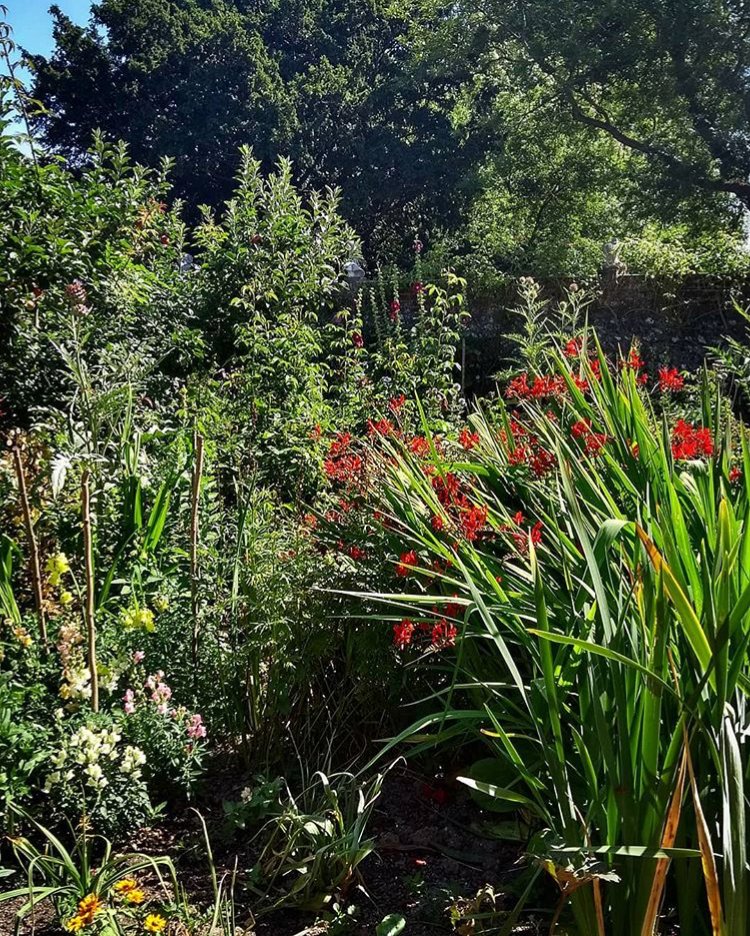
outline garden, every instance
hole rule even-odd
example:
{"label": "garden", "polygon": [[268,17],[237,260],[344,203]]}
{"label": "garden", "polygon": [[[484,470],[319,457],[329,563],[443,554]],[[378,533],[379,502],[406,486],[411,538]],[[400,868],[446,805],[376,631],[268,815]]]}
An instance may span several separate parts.
{"label": "garden", "polygon": [[[318,160],[309,110],[347,71],[330,62],[286,85],[274,84],[277,59],[238,33],[245,5],[176,3],[172,20],[156,5],[98,4],[99,27],[79,28],[57,9],[57,52],[23,59],[8,24],[0,36],[6,66],[0,135],[0,934],[59,936],[747,936],[750,933],[750,867],[746,840],[750,796],[750,332],[739,129],[724,164],[705,139],[691,154],[691,173],[635,146],[633,163],[610,147],[630,86],[607,114],[579,80],[558,120],[505,139],[499,164],[473,164],[483,187],[449,224],[450,171],[466,172],[469,142],[428,181],[413,148],[414,178],[334,184],[348,171],[359,124],[352,118],[344,155],[335,146]],[[178,120],[194,35],[177,36],[181,9],[196,32],[206,68],[226,40],[238,69],[248,56],[302,136],[273,137],[262,109],[238,119],[248,140],[224,127],[215,166],[232,151],[231,182],[212,172],[204,137],[138,136],[137,103]],[[426,21],[447,48],[457,40],[444,9],[378,13],[402,37],[419,26],[409,67],[433,81],[421,29]],[[652,3],[623,25],[619,53],[606,44],[592,51],[586,80],[601,90],[603,73],[620,54],[643,80],[652,58],[634,68],[642,24]],[[705,48],[744,13],[695,3],[683,49]],[[501,181],[536,172],[543,188],[550,147],[557,147],[561,185],[580,192],[581,202],[547,205],[548,192],[510,184],[499,196]],[[653,157],[670,180],[662,180],[663,205],[682,204],[671,224],[632,202]],[[646,283],[657,308],[605,316],[614,283]],[[677,149],[690,135],[681,122],[712,106],[708,85],[678,92],[697,107],[678,111],[660,144]],[[436,84],[454,80],[477,96],[462,119],[466,137],[490,148],[488,125],[469,134],[483,93],[456,61]],[[508,65],[517,97],[502,83],[493,91],[507,115],[544,92]],[[696,345],[706,315],[685,300],[685,284],[701,283],[718,309],[710,339]],[[92,135],[77,151],[63,136],[84,124],[81,91],[97,72],[102,94],[90,99]],[[437,161],[441,126],[457,133],[459,103],[419,143]],[[500,350],[477,332],[480,308],[500,314]],[[725,124],[737,94],[737,73],[716,78]],[[585,11],[602,4],[559,3],[559,14],[597,34]],[[139,17],[161,22],[152,61],[136,49],[145,27]],[[621,218],[624,239],[592,247],[607,216]],[[257,140],[267,131],[296,161],[276,153],[270,165]],[[142,76],[118,97],[116,60]],[[546,62],[545,34],[528,41],[529,62]],[[238,72],[223,72],[205,94],[224,93]],[[378,21],[351,26],[359,39],[378,33]],[[32,94],[17,73],[33,64]]]}

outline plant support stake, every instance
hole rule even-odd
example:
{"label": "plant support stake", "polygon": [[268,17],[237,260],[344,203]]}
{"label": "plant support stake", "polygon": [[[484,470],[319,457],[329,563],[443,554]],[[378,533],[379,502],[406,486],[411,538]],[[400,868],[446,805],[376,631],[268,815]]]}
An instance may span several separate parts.
{"label": "plant support stake", "polygon": [[199,627],[198,606],[198,551],[199,529],[199,502],[200,490],[203,468],[204,439],[196,430],[193,435],[193,444],[195,457],[192,481],[191,525],[190,538],[190,575],[191,603],[193,622],[192,645],[192,656],[193,664],[197,665],[198,655]]}
{"label": "plant support stake", "polygon": [[94,713],[98,712],[99,706],[98,681],[96,650],[96,637],[94,611],[94,566],[91,521],[90,488],[90,469],[85,469],[82,475],[81,484],[81,493],[85,571],[85,618],[88,647],[88,663],[90,672],[91,694],[91,706]]}
{"label": "plant support stake", "polygon": [[19,493],[29,547],[31,568],[31,575],[35,602],[37,611],[41,641],[46,647],[47,641],[47,635],[39,556],[38,549],[28,496],[23,462],[20,447],[16,444],[13,448],[13,457]]}

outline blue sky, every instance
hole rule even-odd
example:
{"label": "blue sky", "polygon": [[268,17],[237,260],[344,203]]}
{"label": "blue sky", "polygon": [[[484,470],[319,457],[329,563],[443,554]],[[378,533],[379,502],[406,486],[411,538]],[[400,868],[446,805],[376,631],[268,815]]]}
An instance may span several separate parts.
{"label": "blue sky", "polygon": [[[52,31],[52,19],[48,11],[54,0],[5,0],[5,4],[8,8],[7,20],[13,28],[15,43],[33,53],[47,53],[53,48]],[[91,0],[57,0],[57,6],[76,23],[85,24],[88,20]]]}
{"label": "blue sky", "polygon": [[[31,53],[44,54],[49,53],[54,47],[52,32],[52,18],[48,10],[54,0],[3,0],[8,9],[7,20],[13,30],[13,39],[17,45]],[[57,0],[57,6],[75,22],[83,25],[87,22],[92,0]],[[25,69],[18,69],[15,74],[28,85],[29,76]],[[9,126],[9,131],[14,134],[21,131],[21,125],[13,119]],[[4,63],[0,67],[0,72],[6,72]],[[21,150],[26,150],[25,144],[21,144]],[[14,59],[19,59],[17,54]]]}

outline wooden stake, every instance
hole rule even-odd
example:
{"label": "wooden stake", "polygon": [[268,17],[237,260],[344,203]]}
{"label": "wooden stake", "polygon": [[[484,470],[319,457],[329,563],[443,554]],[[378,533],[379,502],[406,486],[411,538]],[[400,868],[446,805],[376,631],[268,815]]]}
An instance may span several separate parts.
{"label": "wooden stake", "polygon": [[192,493],[190,543],[190,575],[191,603],[193,622],[192,645],[192,656],[193,664],[197,665],[198,655],[199,631],[198,600],[198,575],[199,505],[200,487],[203,471],[204,439],[196,430],[193,435],[193,444],[195,457],[192,480]]}
{"label": "wooden stake", "polygon": [[90,469],[85,469],[82,475],[81,484],[81,491],[83,542],[85,566],[85,618],[88,648],[88,666],[90,671],[91,691],[91,706],[94,713],[98,712],[99,708],[98,676],[97,667],[95,618],[94,613],[94,565],[91,521],[90,484]]}
{"label": "wooden stake", "polygon": [[29,548],[30,557],[31,575],[38,620],[41,641],[46,647],[47,643],[47,634],[39,555],[28,496],[24,467],[19,445],[13,445],[13,459]]}

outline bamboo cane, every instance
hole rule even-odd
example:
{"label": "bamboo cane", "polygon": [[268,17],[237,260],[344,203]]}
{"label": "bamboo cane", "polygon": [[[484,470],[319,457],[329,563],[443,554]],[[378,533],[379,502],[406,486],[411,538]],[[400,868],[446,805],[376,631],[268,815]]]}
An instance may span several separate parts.
{"label": "bamboo cane", "polygon": [[96,648],[96,636],[94,610],[94,563],[91,521],[90,486],[90,471],[86,468],[82,474],[81,485],[83,540],[85,567],[85,618],[88,648],[88,664],[90,672],[91,688],[91,706],[94,713],[98,712],[99,706],[98,678]]}
{"label": "bamboo cane", "polygon": [[190,574],[191,606],[193,622],[192,643],[192,656],[193,664],[197,665],[198,655],[199,632],[198,593],[198,553],[199,531],[199,507],[200,487],[203,471],[204,439],[196,430],[193,435],[193,444],[195,456],[192,481],[191,525],[190,534]]}
{"label": "bamboo cane", "polygon": [[13,457],[21,505],[28,542],[30,557],[31,574],[35,603],[37,611],[41,641],[46,647],[47,641],[47,634],[39,555],[28,496],[25,474],[21,450],[17,444],[13,446]]}

